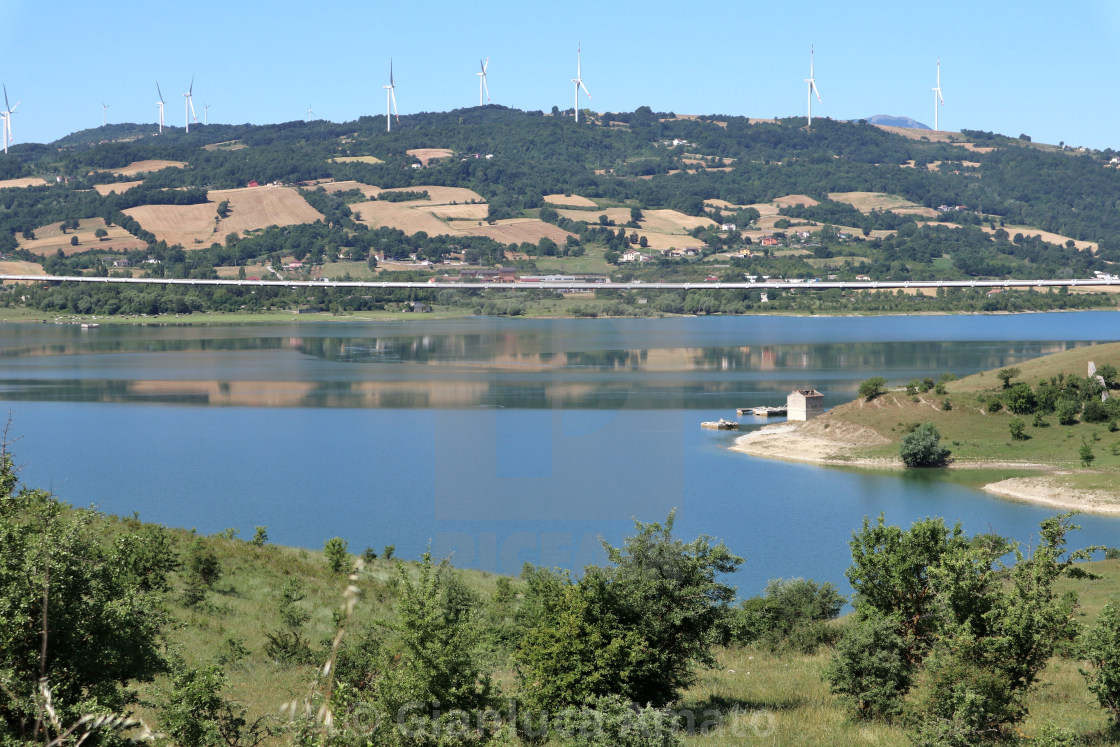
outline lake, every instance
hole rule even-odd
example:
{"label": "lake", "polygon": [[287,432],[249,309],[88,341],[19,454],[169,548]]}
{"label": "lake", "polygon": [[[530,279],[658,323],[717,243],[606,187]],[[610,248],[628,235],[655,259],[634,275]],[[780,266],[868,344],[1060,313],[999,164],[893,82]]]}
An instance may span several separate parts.
{"label": "lake", "polygon": [[[743,596],[756,594],[769,578],[803,576],[847,586],[848,539],[866,515],[905,525],[929,515],[962,522],[968,532],[993,531],[1027,542],[1050,510],[998,499],[970,488],[912,475],[878,474],[769,461],[727,451],[736,434],[700,430],[700,421],[733,416],[736,407],[781,403],[792,388],[816,387],[829,407],[852,399],[861,380],[881,374],[894,384],[947,371],[963,375],[1094,342],[1120,340],[1116,311],[993,316],[743,317],[600,320],[465,319],[446,321],[304,323],[227,326],[104,326],[86,331],[72,325],[0,324],[0,394],[11,413],[15,455],[26,484],[50,489],[67,502],[209,533],[235,527],[247,539],[262,524],[274,542],[319,549],[329,537],[345,537],[354,552],[395,543],[399,557],[415,558],[427,548],[460,566],[516,574],[524,562],[575,569],[604,559],[600,538],[617,545],[633,528],[633,518],[655,522],[677,508],[677,535],[688,540],[702,533],[721,539],[747,561],[734,580]],[[1120,519],[1083,516],[1071,544],[1119,544]],[[744,430],[764,423],[745,416]]]}

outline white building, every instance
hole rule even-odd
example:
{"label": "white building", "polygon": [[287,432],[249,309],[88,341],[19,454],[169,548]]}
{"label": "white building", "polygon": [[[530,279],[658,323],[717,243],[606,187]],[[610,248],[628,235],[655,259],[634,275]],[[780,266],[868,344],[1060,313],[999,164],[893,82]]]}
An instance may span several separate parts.
{"label": "white building", "polygon": [[808,390],[795,390],[787,395],[787,405],[788,421],[806,421],[823,414],[823,394],[813,388]]}

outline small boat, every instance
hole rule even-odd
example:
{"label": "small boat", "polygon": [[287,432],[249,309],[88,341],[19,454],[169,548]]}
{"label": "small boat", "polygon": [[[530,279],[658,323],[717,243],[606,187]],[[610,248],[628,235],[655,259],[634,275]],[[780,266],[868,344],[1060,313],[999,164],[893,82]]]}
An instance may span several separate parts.
{"label": "small boat", "polygon": [[717,421],[706,421],[701,423],[701,428],[716,430],[738,430],[740,426],[738,422],[728,420],[721,418]]}

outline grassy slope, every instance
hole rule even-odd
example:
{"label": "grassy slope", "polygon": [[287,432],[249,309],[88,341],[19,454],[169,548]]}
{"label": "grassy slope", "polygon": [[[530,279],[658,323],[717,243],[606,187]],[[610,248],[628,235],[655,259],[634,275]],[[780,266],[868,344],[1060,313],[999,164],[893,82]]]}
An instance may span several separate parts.
{"label": "grassy slope", "polygon": [[[931,421],[936,425],[957,466],[986,462],[1045,464],[1070,474],[1059,477],[1077,487],[1120,490],[1120,457],[1111,453],[1112,446],[1120,443],[1120,434],[1108,432],[1107,424],[1079,423],[1073,426],[1059,426],[1055,415],[1045,417],[1050,427],[1040,428],[1031,426],[1032,416],[1024,416],[1029,440],[1015,441],[1011,439],[1008,424],[1013,415],[1005,410],[990,414],[977,397],[999,392],[1003,387],[993,371],[975,374],[947,384],[947,396],[936,395],[933,391],[911,397],[895,390],[870,402],[858,400],[832,409],[815,423],[817,428],[833,420],[853,423],[870,428],[887,439],[889,443],[867,449],[865,455],[871,457],[897,457],[899,443],[909,425]],[[1087,363],[1120,365],[1120,342],[1077,348],[1018,364],[1021,374],[1016,380],[1033,384],[1061,373],[1087,374]],[[1078,452],[1084,439],[1092,444],[1096,459],[1089,470],[1081,469]],[[947,398],[953,406],[948,412],[940,408]],[[929,376],[936,379],[940,372],[930,371]]]}
{"label": "grassy slope", "polygon": [[[325,649],[335,632],[331,614],[340,607],[345,578],[330,573],[320,552],[275,546],[256,547],[239,540],[211,537],[204,540],[220,555],[224,575],[201,609],[192,611],[176,605],[172,611],[183,623],[170,632],[171,641],[193,662],[212,660],[228,638],[237,638],[251,653],[244,659],[227,667],[228,696],[247,705],[253,715],[276,712],[281,704],[310,694],[317,664],[326,659]],[[830,655],[825,648],[815,655],[777,654],[761,647],[720,650],[717,669],[702,671],[698,683],[686,695],[682,706],[697,712],[697,726],[705,720],[705,709],[740,713],[706,735],[689,736],[685,744],[715,747],[759,742],[767,744],[909,744],[903,729],[877,723],[865,724],[851,721],[820,677]],[[1087,736],[1101,733],[1107,721],[1077,671],[1077,662],[1055,658],[1043,676],[1044,685],[1030,699],[1031,715],[1023,731],[1032,735],[1047,721],[1064,724]],[[315,665],[285,666],[270,661],[264,652],[265,632],[277,628],[276,604],[281,590],[290,577],[302,581],[308,596],[302,604],[313,615],[306,634],[315,652]],[[362,592],[351,629],[375,617],[392,619],[395,596],[388,583],[393,571],[392,563],[378,559],[361,571],[356,583]],[[1063,580],[1062,587],[1077,593],[1082,600],[1079,620],[1090,622],[1107,600],[1120,597],[1120,561],[1101,561],[1088,566],[1103,578],[1096,580]],[[488,600],[496,589],[497,575],[474,571],[458,571],[467,585]],[[514,687],[513,673],[498,655],[494,679],[508,690]],[[760,740],[751,727],[763,729],[772,723],[773,735]],[[175,530],[184,550],[191,533]],[[152,723],[153,712],[141,713]]]}

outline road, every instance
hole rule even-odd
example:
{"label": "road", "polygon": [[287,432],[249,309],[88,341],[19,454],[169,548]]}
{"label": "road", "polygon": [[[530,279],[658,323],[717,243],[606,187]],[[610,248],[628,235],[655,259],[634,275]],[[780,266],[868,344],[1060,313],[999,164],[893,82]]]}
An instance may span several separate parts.
{"label": "road", "polygon": [[1087,288],[1120,287],[1120,278],[1100,279],[966,280],[910,281],[813,281],[796,280],[753,282],[654,282],[638,281],[618,282],[550,281],[506,283],[451,280],[442,282],[400,281],[317,280],[313,281],[278,280],[145,278],[0,274],[0,281],[26,281],[60,283],[97,283],[151,285],[341,288],[368,289],[458,289],[515,290],[542,289],[558,291],[593,290],[764,290],[791,289],[814,290],[840,289],[845,290],[875,290],[957,288]]}

